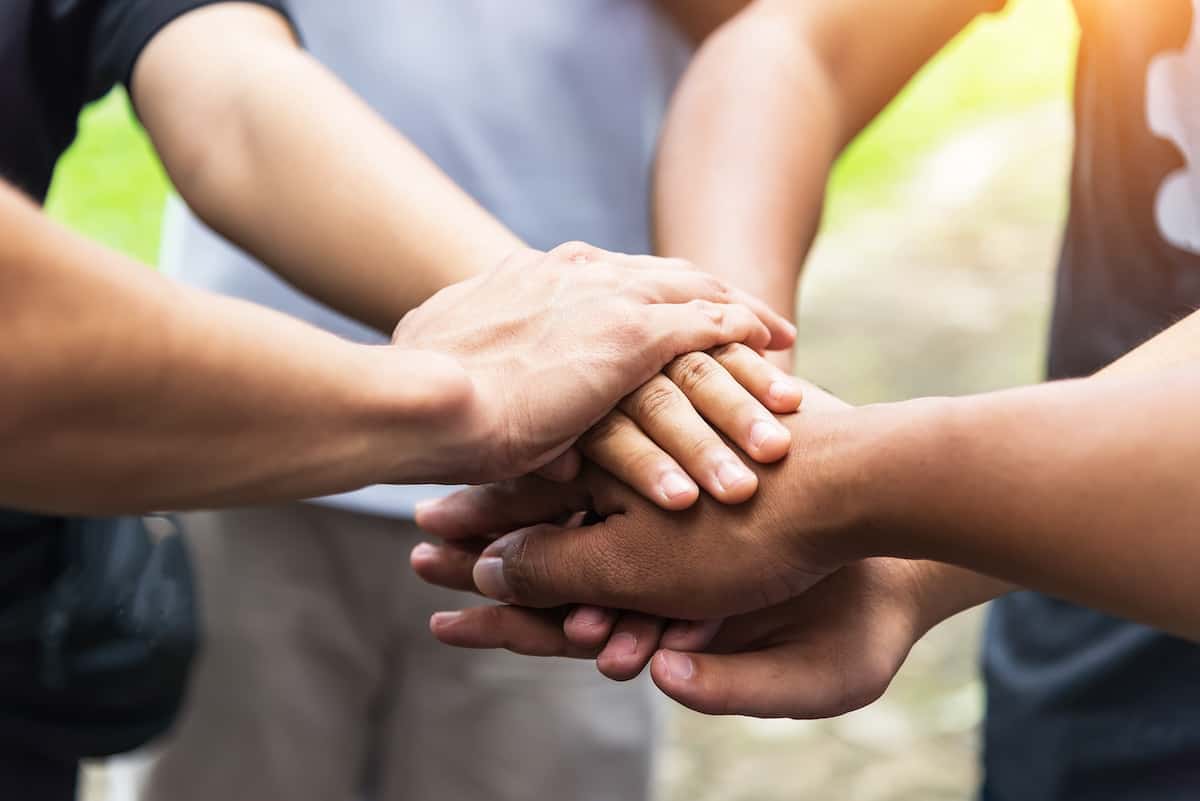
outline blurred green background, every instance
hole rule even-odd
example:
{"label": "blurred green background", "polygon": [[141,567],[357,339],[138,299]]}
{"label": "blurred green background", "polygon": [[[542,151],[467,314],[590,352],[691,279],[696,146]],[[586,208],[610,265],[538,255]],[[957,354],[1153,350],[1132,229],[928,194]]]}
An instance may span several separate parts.
{"label": "blurred green background", "polygon": [[[1072,27],[1070,12],[1064,0],[1018,0],[1006,14],[979,21],[933,62],[878,121],[852,147],[840,163],[832,186],[826,224],[836,225],[865,204],[885,202],[890,188],[907,177],[921,155],[958,131],[986,117],[1009,113],[1067,94],[1071,53],[1062,46]],[[60,163],[48,201],[49,213],[74,228],[152,265],[157,259],[162,208],[170,184],[133,116],[125,92],[116,91],[84,112],[78,140]]]}

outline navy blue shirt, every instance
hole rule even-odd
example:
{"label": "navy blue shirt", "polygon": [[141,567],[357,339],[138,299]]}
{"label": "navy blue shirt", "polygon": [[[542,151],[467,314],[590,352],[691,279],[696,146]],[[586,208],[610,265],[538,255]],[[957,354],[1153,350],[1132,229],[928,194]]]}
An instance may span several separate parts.
{"label": "navy blue shirt", "polygon": [[[1198,168],[1186,165],[1180,130],[1200,105],[1200,85],[1188,85],[1187,72],[1200,70],[1200,34],[1192,37],[1194,0],[1075,0],[1082,35],[1075,103],[1076,138],[1070,211],[1061,257],[1049,362],[1050,378],[1079,377],[1096,371],[1200,307],[1200,231],[1186,221],[1200,219],[1200,193],[1188,190]],[[994,603],[983,657],[989,702],[984,736],[985,798],[989,801],[1175,801],[1200,797],[1200,645],[1034,593],[1018,593]]]}

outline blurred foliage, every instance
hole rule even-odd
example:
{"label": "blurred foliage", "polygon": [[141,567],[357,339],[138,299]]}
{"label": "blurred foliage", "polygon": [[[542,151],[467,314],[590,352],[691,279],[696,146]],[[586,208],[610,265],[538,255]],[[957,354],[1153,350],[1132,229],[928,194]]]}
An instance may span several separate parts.
{"label": "blurred foliage", "polygon": [[862,133],[840,160],[831,181],[826,222],[839,223],[846,214],[866,204],[883,202],[887,192],[908,177],[921,156],[944,139],[987,118],[1022,111],[1042,103],[1065,100],[1071,92],[1077,33],[1069,0],[1010,0],[1007,12],[980,18],[935,58],[918,75],[879,118]]}
{"label": "blurred foliage", "polygon": [[48,214],[78,231],[148,264],[157,264],[162,213],[170,183],[144,132],[138,125],[124,90],[115,90],[102,100],[89,107],[80,118],[80,136],[58,164],[47,203]]}
{"label": "blurred foliage", "polygon": [[[1042,102],[1064,98],[1069,90],[1072,58],[1073,24],[1067,0],[1015,0],[1006,14],[980,20],[937,57],[845,154],[834,173],[827,218],[833,225],[860,206],[881,201],[887,192],[910,173],[919,156],[950,134],[985,117],[1017,111]],[[157,262],[162,207],[170,184],[132,113],[124,91],[116,91],[87,110],[81,118],[79,138],[60,163],[48,202],[49,213],[77,230],[148,263]]]}

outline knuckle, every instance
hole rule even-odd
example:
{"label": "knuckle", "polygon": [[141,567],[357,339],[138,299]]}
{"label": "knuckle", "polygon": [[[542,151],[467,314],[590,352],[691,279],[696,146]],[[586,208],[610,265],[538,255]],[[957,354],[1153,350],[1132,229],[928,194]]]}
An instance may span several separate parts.
{"label": "knuckle", "polygon": [[668,368],[670,378],[687,394],[692,394],[714,378],[720,368],[713,359],[706,354],[698,352],[692,352],[676,358]]}
{"label": "knuckle", "polygon": [[744,362],[757,355],[752,349],[741,343],[734,342],[719,346],[710,350],[709,353],[715,360],[723,365]]}
{"label": "knuckle", "polygon": [[723,302],[729,301],[733,295],[733,290],[725,281],[715,276],[708,275],[709,286],[709,290],[714,299]]}
{"label": "knuckle", "polygon": [[695,311],[702,315],[719,328],[724,325],[726,317],[726,307],[708,300],[698,299],[689,302],[689,306]]}
{"label": "knuckle", "polygon": [[641,421],[656,420],[670,415],[675,409],[679,400],[675,386],[665,379],[661,380],[656,379],[635,394],[632,404],[632,410],[636,419]]}
{"label": "knuckle", "polygon": [[572,241],[560,244],[549,253],[556,258],[567,262],[582,263],[600,259],[602,252],[597,248],[581,241]]}
{"label": "knuckle", "polygon": [[526,536],[516,543],[505,557],[504,573],[506,581],[514,598],[529,603],[536,603],[539,589],[546,573],[545,555],[543,549],[531,546],[531,536]]}

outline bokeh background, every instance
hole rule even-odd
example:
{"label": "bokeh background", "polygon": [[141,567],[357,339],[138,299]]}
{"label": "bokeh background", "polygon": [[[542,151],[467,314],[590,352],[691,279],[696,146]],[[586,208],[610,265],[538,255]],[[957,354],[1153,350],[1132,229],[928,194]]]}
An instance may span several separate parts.
{"label": "bokeh background", "polygon": [[[798,370],[855,403],[934,394],[958,394],[1038,381],[1041,375],[1052,282],[1069,175],[1071,73],[1077,37],[1067,0],[1017,0],[1006,14],[978,22],[935,60],[841,160],[831,183],[823,231],[811,259],[800,300]],[[984,700],[976,669],[982,612],[976,611],[948,621],[919,644],[884,699],[866,710],[826,722],[709,719],[673,708],[659,773],[659,796],[665,801],[759,801],[850,798],[859,801],[933,801],[970,798],[977,779],[977,735]],[[170,185],[119,91],[87,110],[78,141],[60,164],[47,207],[57,219],[152,266],[157,258],[162,210]],[[89,799],[104,798],[103,770],[90,770]]]}

